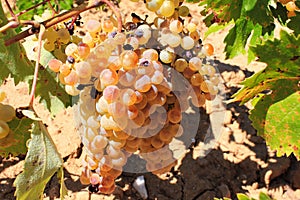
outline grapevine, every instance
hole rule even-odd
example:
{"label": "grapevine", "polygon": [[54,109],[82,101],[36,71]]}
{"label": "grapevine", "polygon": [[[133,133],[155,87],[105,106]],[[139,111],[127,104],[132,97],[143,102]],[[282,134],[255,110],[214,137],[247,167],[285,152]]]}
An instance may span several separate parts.
{"label": "grapevine", "polygon": [[[190,127],[188,113],[191,109],[200,120],[200,110],[220,97],[223,82],[215,62],[215,50],[213,45],[205,41],[199,29],[200,21],[193,17],[183,0],[150,0],[144,2],[145,7],[156,17],[151,21],[146,17],[132,13],[130,21],[125,21],[116,3],[108,0],[91,0],[66,11],[61,11],[53,6],[50,0],[46,0],[16,14],[6,1],[11,18],[7,19],[1,10],[0,33],[1,45],[12,54],[24,55],[24,59],[17,59],[12,62],[21,66],[14,71],[10,67],[1,78],[5,78],[11,73],[16,72],[15,82],[28,81],[31,87],[28,106],[17,108],[5,103],[7,94],[0,90],[0,155],[27,153],[23,172],[15,181],[17,199],[40,199],[47,183],[53,175],[57,173],[61,183],[61,199],[66,195],[63,177],[63,162],[45,126],[35,111],[34,104],[36,97],[40,96],[50,111],[56,110],[54,101],[62,107],[69,106],[72,100],[76,99],[76,118],[78,130],[85,153],[80,179],[81,184],[88,185],[90,193],[112,194],[116,188],[116,181],[123,171],[130,171],[125,167],[137,157],[144,161],[143,170],[159,175],[169,172],[176,166],[180,155],[174,154],[173,141],[184,140],[191,134],[197,134],[198,124]],[[233,25],[225,39],[226,58],[232,58],[242,53],[247,53],[249,62],[256,59],[270,65],[243,82],[243,86],[233,97],[232,101],[246,102],[253,99],[253,108],[250,117],[259,134],[269,136],[272,127],[282,123],[272,117],[284,104],[300,109],[295,102],[299,97],[299,49],[299,27],[294,26],[299,18],[299,0],[275,1],[244,1],[236,6],[229,6],[236,1],[218,1],[204,0],[199,3],[206,6],[201,14],[206,17],[205,22],[209,28],[205,36],[227,26]],[[292,142],[279,146],[272,140],[270,146],[279,149],[279,153],[294,153],[299,158],[298,135],[294,134],[300,129],[297,124],[287,121],[289,127],[296,127],[295,131],[288,127],[287,132],[292,135]],[[82,20],[81,13],[94,9],[101,13],[103,8],[111,10],[111,16],[96,19]],[[34,16],[34,20],[21,20],[20,16],[43,5],[50,7],[39,16]],[[291,33],[281,30],[280,39],[274,38],[274,19],[291,29]],[[43,83],[55,85],[55,90],[45,92],[43,88]],[[277,58],[287,57],[281,60],[269,59],[275,48]],[[29,181],[25,182],[31,170],[37,174]],[[33,164],[43,159],[39,167]],[[298,111],[292,110],[292,115],[299,115]],[[21,41],[25,47],[27,58],[21,45]],[[21,28],[17,34],[12,29]],[[23,128],[25,135],[21,133],[19,127]],[[257,8],[258,18],[253,12]],[[45,152],[36,157],[37,152]],[[188,147],[193,141],[184,144]],[[20,67],[27,67],[27,72]],[[265,111],[260,116],[260,110]],[[285,47],[286,51],[279,51]],[[50,156],[52,161],[46,160]],[[0,54],[3,60],[5,55]]]}

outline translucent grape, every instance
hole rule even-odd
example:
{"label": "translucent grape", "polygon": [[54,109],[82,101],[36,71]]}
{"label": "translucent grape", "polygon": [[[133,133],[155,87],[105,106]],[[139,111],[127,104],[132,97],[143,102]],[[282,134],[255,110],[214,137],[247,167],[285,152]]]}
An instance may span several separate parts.
{"label": "translucent grape", "polygon": [[111,32],[112,31],[114,27],[113,22],[109,19],[105,19],[102,23],[102,30],[105,32]]}
{"label": "translucent grape", "polygon": [[159,9],[160,14],[164,16],[165,17],[169,17],[173,15],[175,10],[175,6],[173,1],[169,0],[165,0],[162,4],[160,8]]}
{"label": "translucent grape", "polygon": [[298,9],[294,1],[289,1],[291,2],[286,3],[286,5],[285,5],[287,10],[291,12],[292,12]]}
{"label": "translucent grape", "polygon": [[200,32],[197,30],[193,32],[190,32],[189,36],[194,40],[197,41],[200,39]]}
{"label": "translucent grape", "polygon": [[126,35],[123,33],[117,33],[114,38],[114,39],[116,43],[116,44],[120,45],[125,43],[126,39]]}
{"label": "translucent grape", "polygon": [[65,85],[65,90],[67,93],[68,94],[72,96],[76,96],[80,94],[80,90],[79,90],[73,85]]}
{"label": "translucent grape", "polygon": [[108,113],[115,118],[120,118],[126,115],[127,114],[127,110],[125,105],[120,102],[116,101],[118,102],[113,102],[109,104],[108,105]]}
{"label": "translucent grape", "polygon": [[90,33],[86,33],[82,38],[82,42],[88,44],[89,47],[92,48],[93,48],[95,44],[94,43],[93,37],[92,37]]}
{"label": "translucent grape", "polygon": [[132,105],[128,106],[127,110],[127,114],[129,119],[133,119],[137,117],[138,113],[138,109],[135,105]]}
{"label": "translucent grape", "polygon": [[94,129],[98,129],[100,127],[100,123],[96,116],[90,116],[87,120],[87,126]]}
{"label": "translucent grape", "polygon": [[94,34],[95,33],[99,32],[101,29],[101,23],[99,21],[92,19],[88,20],[85,24],[85,27],[87,31]]}
{"label": "translucent grape", "polygon": [[136,81],[134,85],[134,87],[137,91],[142,92],[147,92],[151,87],[151,80],[149,76],[148,75],[144,75],[140,77],[136,80]]}
{"label": "translucent grape", "polygon": [[64,77],[64,80],[65,84],[70,85],[75,85],[78,81],[78,76],[76,72],[74,71],[76,70],[71,70],[71,71],[68,75]]}
{"label": "translucent grape", "polygon": [[202,48],[202,52],[206,55],[209,56],[213,55],[214,51],[214,48],[212,44],[208,43],[206,44],[204,44]]}
{"label": "translucent grape", "polygon": [[195,75],[194,73],[190,79],[191,84],[194,86],[200,86],[203,81],[203,78],[201,74],[197,73],[195,73]]}
{"label": "translucent grape", "polygon": [[174,48],[180,45],[181,43],[181,36],[177,33],[171,33],[166,35],[168,35],[168,36],[166,40],[166,42],[167,42],[169,46]]}
{"label": "translucent grape", "polygon": [[105,115],[101,117],[101,122],[100,122],[102,127],[107,130],[120,130],[118,126],[114,120],[112,116],[109,116]]}
{"label": "translucent grape", "polygon": [[189,50],[193,48],[195,43],[193,39],[189,36],[186,36],[182,38],[181,43],[181,47],[186,50]]}
{"label": "translucent grape", "polygon": [[55,50],[55,46],[54,42],[49,41],[48,42],[46,38],[44,45],[43,44],[44,49],[50,52]]}
{"label": "translucent grape", "polygon": [[127,71],[119,70],[118,73],[119,79],[119,83],[124,86],[129,87],[127,86],[131,86],[135,83],[136,77],[136,75],[135,70],[131,70]]}
{"label": "translucent grape", "polygon": [[159,149],[163,147],[165,143],[158,137],[160,136],[154,136],[153,138],[152,136],[151,142],[152,146],[156,149]]}
{"label": "translucent grape", "polygon": [[206,80],[202,82],[200,86],[200,88],[203,92],[208,93],[210,93],[210,90],[213,90],[214,85],[213,84],[211,81],[207,80]]}
{"label": "translucent grape", "polygon": [[78,48],[76,44],[75,43],[71,43],[67,45],[65,49],[65,54],[68,56],[73,56],[75,52],[76,53],[78,49]]}
{"label": "translucent grape", "polygon": [[197,25],[193,23],[188,23],[186,27],[189,32],[195,32],[197,29]]}
{"label": "translucent grape", "polygon": [[161,51],[159,55],[159,57],[162,62],[167,63],[167,64],[172,62],[173,58],[173,54],[170,52],[164,49],[164,50]]}
{"label": "translucent grape", "polygon": [[62,65],[59,70],[60,74],[66,76],[70,74],[71,70],[71,69],[70,65],[66,64],[62,64]]}
{"label": "translucent grape", "polygon": [[135,91],[129,88],[125,89],[124,88],[121,92],[120,97],[122,103],[128,106],[131,105],[135,104],[135,103],[137,99],[137,97]]}
{"label": "translucent grape", "polygon": [[178,59],[177,59],[174,64],[176,71],[181,72],[182,72],[187,68],[188,64],[186,60],[182,58]]}
{"label": "translucent grape", "polygon": [[114,136],[118,139],[121,140],[126,140],[129,136],[126,132],[122,131],[113,131]]}
{"label": "translucent grape", "polygon": [[182,117],[181,111],[180,109],[176,109],[174,106],[174,108],[168,111],[168,118],[170,122],[176,124],[174,123],[179,123],[181,121]]}
{"label": "translucent grape", "polygon": [[0,121],[0,139],[2,139],[6,137],[9,133],[9,129],[10,130],[8,125],[5,121],[1,120]]}
{"label": "translucent grape", "polygon": [[148,2],[147,0],[146,7],[147,9],[153,12],[156,12],[161,6],[163,2],[163,0],[149,0]]}
{"label": "translucent grape", "polygon": [[202,66],[204,67],[202,67],[200,72],[204,74],[202,75],[207,75],[211,77],[212,77],[216,74],[216,70],[212,65],[206,64],[204,65]]}
{"label": "translucent grape", "polygon": [[140,127],[141,126],[144,124],[145,118],[144,113],[142,111],[138,111],[138,115],[133,120],[136,125]]}
{"label": "translucent grape", "polygon": [[56,59],[51,59],[48,63],[48,65],[49,69],[53,71],[54,72],[59,72],[60,68],[62,64],[62,62],[60,60]]}
{"label": "translucent grape", "polygon": [[88,44],[81,42],[78,44],[78,50],[77,48],[78,54],[82,59],[85,59],[90,53],[90,48]]}
{"label": "translucent grape", "polygon": [[202,65],[202,61],[201,59],[197,57],[194,57],[190,59],[189,62],[189,68],[193,70],[194,71],[200,70]]}
{"label": "translucent grape", "polygon": [[158,70],[154,71],[154,72],[151,77],[151,83],[154,84],[159,84],[163,81],[164,77],[163,73],[161,71],[157,71]]}
{"label": "translucent grape", "polygon": [[106,187],[102,187],[102,186],[101,184],[98,188],[100,193],[109,195],[110,194],[114,192],[116,186],[114,185],[112,185],[112,186],[108,188]]}
{"label": "translucent grape", "polygon": [[139,40],[135,37],[129,37],[128,39],[127,37],[126,43],[130,45],[134,51],[135,50],[138,49],[139,45]]}
{"label": "translucent grape", "polygon": [[188,16],[189,14],[189,8],[188,7],[183,5],[184,6],[180,6],[178,9],[178,12],[179,16],[184,17]]}
{"label": "translucent grape", "polygon": [[133,51],[127,50],[121,53],[120,57],[121,64],[125,70],[128,70],[133,69],[137,67],[138,61],[139,60],[138,55]]}
{"label": "translucent grape", "polygon": [[138,37],[139,44],[141,44],[142,45],[147,43],[151,37],[151,31],[149,26],[145,24],[141,25],[137,28],[137,32],[138,31],[140,30],[143,33],[141,37]]}
{"label": "translucent grape", "polygon": [[105,100],[109,103],[117,101],[117,98],[118,100],[120,94],[120,90],[117,86],[113,85],[109,85],[111,86],[107,86],[103,91],[103,96]]}
{"label": "translucent grape", "polygon": [[182,32],[183,28],[183,25],[181,21],[177,20],[174,20],[170,23],[169,28],[170,30],[175,33],[178,33]]}
{"label": "translucent grape", "polygon": [[121,167],[126,164],[127,160],[127,159],[124,154],[124,153],[120,151],[119,157],[115,158],[112,158],[111,162],[113,166],[117,167]]}
{"label": "translucent grape", "polygon": [[149,59],[153,61],[157,61],[158,59],[158,52],[154,49],[148,49],[144,51],[142,55],[143,58]]}
{"label": "translucent grape", "polygon": [[115,181],[114,178],[115,177],[109,176],[103,176],[101,180],[101,186],[105,188],[109,188],[113,186],[114,186]]}
{"label": "translucent grape", "polygon": [[153,68],[153,64],[150,60],[143,58],[141,58],[139,63],[139,67],[136,69],[136,73],[138,76],[141,75],[146,75],[151,76],[153,73],[155,69]]}
{"label": "translucent grape", "polygon": [[59,36],[57,36],[60,42],[63,42],[61,43],[65,44],[69,43],[70,39],[70,34],[68,30],[69,29],[64,28],[63,29],[59,29],[57,32],[57,35]]}
{"label": "translucent grape", "polygon": [[82,61],[78,63],[75,63],[74,67],[79,78],[90,78],[92,74],[92,69],[91,65],[88,62]]}
{"label": "translucent grape", "polygon": [[148,101],[152,101],[153,100],[157,97],[158,93],[158,90],[156,86],[154,85],[152,85],[150,89],[145,93],[146,96]]}
{"label": "translucent grape", "polygon": [[100,78],[101,84],[105,85],[103,86],[113,85],[117,84],[119,79],[118,75],[116,71],[111,69],[105,69],[103,70],[102,70],[100,74]]}

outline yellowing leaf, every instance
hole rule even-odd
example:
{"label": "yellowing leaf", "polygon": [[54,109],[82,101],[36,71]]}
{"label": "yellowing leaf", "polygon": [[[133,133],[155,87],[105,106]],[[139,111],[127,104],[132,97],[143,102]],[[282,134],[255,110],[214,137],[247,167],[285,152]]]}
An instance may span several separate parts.
{"label": "yellowing leaf", "polygon": [[17,200],[39,200],[42,198],[45,187],[47,183],[50,179],[62,166],[63,162],[60,155],[57,150],[45,126],[40,122],[35,121],[33,127],[31,136],[31,140],[26,158],[25,157],[24,171],[18,175],[14,183],[16,187],[16,192]]}

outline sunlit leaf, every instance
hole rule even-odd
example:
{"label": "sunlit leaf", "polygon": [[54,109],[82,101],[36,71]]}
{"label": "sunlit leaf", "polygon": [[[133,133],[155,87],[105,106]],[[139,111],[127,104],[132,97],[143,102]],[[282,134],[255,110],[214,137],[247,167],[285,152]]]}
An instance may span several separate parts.
{"label": "sunlit leaf", "polygon": [[54,144],[46,128],[42,122],[34,122],[34,124],[31,136],[31,140],[26,158],[25,157],[24,171],[18,175],[14,183],[16,187],[16,192],[17,200],[39,200],[43,195],[44,190],[46,185],[52,176],[62,167],[63,161]]}

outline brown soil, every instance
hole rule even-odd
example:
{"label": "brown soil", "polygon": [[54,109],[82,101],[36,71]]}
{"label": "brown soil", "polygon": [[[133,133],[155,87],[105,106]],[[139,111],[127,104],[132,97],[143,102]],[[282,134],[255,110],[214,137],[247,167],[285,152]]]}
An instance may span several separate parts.
{"label": "brown soil", "polygon": [[[295,200],[300,199],[300,162],[296,160],[294,156],[277,157],[275,152],[269,149],[263,138],[257,135],[248,117],[250,105],[246,106],[240,106],[236,103],[230,103],[225,106],[224,128],[216,146],[203,158],[199,157],[199,151],[202,139],[202,134],[206,134],[211,123],[209,116],[205,110],[201,110],[201,119],[199,123],[199,130],[194,142],[175,168],[169,173],[159,176],[148,173],[140,174],[124,173],[116,180],[117,188],[115,193],[109,196],[95,194],[89,195],[87,187],[82,185],[79,180],[81,169],[82,146],[80,146],[80,139],[73,121],[73,109],[69,108],[60,113],[56,118],[52,119],[48,111],[36,100],[35,106],[39,115],[48,126],[50,132],[65,162],[65,182],[69,192],[67,199],[73,200],[90,199],[142,199],[132,185],[137,176],[144,175],[149,199],[168,200],[207,200],[216,197],[228,197],[237,200],[236,193],[246,193],[253,197],[258,199],[259,192],[263,191],[278,200],[283,199]],[[225,95],[228,99],[239,87],[239,83],[255,71],[261,69],[265,65],[255,62],[247,65],[247,60],[245,56],[241,56],[229,61],[225,61],[223,40],[228,30],[224,30],[209,36],[204,42],[211,42],[215,48],[216,63],[218,64],[218,69],[223,78],[226,89]],[[14,193],[15,189],[12,185],[16,176],[21,173],[25,156],[0,158],[0,200],[15,200]],[[16,107],[24,106],[28,101],[28,85],[21,83],[15,86],[11,78],[0,87],[9,94],[7,102]],[[143,3],[133,3],[126,0],[122,0],[119,6],[127,19],[131,10],[143,17],[147,12]],[[57,199],[59,192],[59,186],[54,176],[45,189],[45,199]],[[201,8],[195,5],[190,5],[192,15],[201,19],[200,12]],[[99,12],[91,11],[83,15],[88,18],[99,18]],[[201,22],[199,27],[203,35],[207,28]],[[206,111],[210,112],[209,106]]]}

